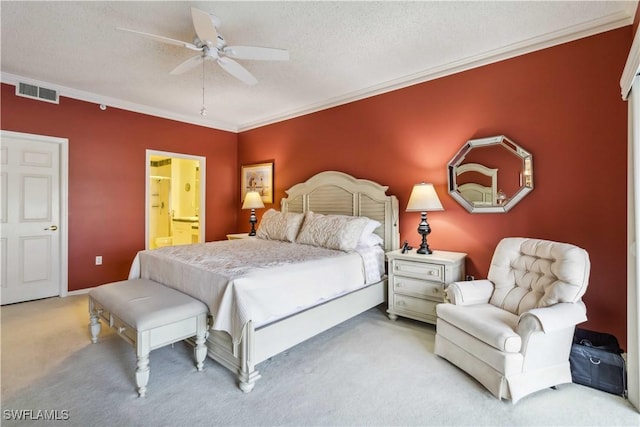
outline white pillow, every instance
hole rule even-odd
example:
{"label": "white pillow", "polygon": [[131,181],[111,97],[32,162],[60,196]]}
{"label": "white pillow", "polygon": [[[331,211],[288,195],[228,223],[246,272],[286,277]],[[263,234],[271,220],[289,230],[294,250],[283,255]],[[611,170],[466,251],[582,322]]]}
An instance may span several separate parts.
{"label": "white pillow", "polygon": [[357,247],[360,248],[366,248],[370,247],[377,246],[377,245],[382,246],[384,245],[384,241],[381,237],[376,234],[372,233],[365,237],[360,239],[358,242]]}
{"label": "white pillow", "polygon": [[305,216],[301,229],[296,239],[296,243],[306,244],[325,248],[341,250],[347,252],[353,251],[356,247],[366,225],[369,219],[364,217],[356,217],[341,215],[327,215],[319,214],[308,211]]}
{"label": "white pillow", "polygon": [[305,214],[299,213],[286,213],[280,212],[274,209],[270,209],[264,213],[256,233],[256,237],[267,240],[276,240],[292,242],[294,241],[299,231]]}
{"label": "white pillow", "polygon": [[[370,244],[371,240],[370,236],[374,235],[373,233],[377,228],[381,226],[381,222],[367,218],[368,221],[359,239],[357,246],[362,247],[375,246],[375,244]],[[375,235],[377,237],[382,240],[379,236]]]}

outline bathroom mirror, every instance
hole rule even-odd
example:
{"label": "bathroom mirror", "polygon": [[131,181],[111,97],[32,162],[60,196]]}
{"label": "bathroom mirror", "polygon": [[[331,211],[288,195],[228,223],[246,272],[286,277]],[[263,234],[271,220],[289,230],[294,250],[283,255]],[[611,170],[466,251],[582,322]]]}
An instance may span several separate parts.
{"label": "bathroom mirror", "polygon": [[471,213],[496,213],[507,212],[512,208],[533,189],[533,174],[532,155],[504,135],[467,141],[448,164],[448,187],[450,195]]}

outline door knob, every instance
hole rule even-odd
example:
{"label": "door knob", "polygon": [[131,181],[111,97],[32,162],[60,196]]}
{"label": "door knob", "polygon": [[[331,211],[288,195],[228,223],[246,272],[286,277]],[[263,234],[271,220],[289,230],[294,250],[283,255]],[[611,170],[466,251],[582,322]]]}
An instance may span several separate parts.
{"label": "door knob", "polygon": [[48,230],[55,231],[59,228],[55,225],[53,225],[51,226],[46,228],[43,230]]}

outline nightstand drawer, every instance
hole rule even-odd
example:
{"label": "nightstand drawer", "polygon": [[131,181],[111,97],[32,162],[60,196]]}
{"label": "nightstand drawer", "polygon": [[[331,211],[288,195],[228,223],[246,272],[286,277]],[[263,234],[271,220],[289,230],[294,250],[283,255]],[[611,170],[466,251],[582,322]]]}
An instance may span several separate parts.
{"label": "nightstand drawer", "polygon": [[444,297],[444,283],[433,282],[400,276],[392,276],[392,281],[393,291],[399,293],[435,299],[441,302]]}
{"label": "nightstand drawer", "polygon": [[400,315],[403,312],[407,312],[416,316],[436,318],[436,307],[438,302],[397,294],[394,294],[393,307]]}
{"label": "nightstand drawer", "polygon": [[420,279],[438,282],[444,282],[444,265],[433,264],[425,262],[414,262],[402,260],[395,260],[393,263],[393,274],[398,275],[412,277]]}

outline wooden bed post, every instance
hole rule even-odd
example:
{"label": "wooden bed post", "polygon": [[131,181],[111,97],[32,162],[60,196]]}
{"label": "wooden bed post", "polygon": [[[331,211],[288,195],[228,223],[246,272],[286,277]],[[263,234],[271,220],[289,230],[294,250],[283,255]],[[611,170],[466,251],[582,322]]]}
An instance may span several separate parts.
{"label": "wooden bed post", "polygon": [[255,369],[253,349],[254,347],[255,332],[252,320],[245,325],[241,341],[240,358],[240,368],[238,373],[239,385],[240,389],[245,393],[252,391],[255,386],[255,382],[261,377],[259,373]]}

